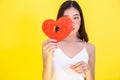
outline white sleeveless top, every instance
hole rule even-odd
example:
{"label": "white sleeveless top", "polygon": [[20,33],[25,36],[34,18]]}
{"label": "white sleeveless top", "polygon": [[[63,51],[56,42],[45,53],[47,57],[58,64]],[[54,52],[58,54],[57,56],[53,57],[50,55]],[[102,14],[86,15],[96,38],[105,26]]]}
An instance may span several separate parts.
{"label": "white sleeveless top", "polygon": [[80,61],[84,61],[84,62],[88,63],[89,58],[85,45],[84,46],[84,47],[77,55],[72,58],[70,58],[66,55],[64,54],[62,50],[58,47],[54,52],[53,64],[53,68],[54,72],[53,80],[84,80],[84,74],[79,74],[75,73],[72,69],[68,68],[71,67],[69,66],[76,63]]}

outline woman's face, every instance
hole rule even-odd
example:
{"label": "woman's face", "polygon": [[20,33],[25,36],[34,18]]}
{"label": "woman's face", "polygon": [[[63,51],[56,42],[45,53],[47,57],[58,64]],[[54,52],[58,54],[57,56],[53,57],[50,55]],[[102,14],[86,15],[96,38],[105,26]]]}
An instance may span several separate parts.
{"label": "woman's face", "polygon": [[63,16],[67,16],[68,17],[72,20],[73,24],[73,30],[70,35],[76,35],[80,27],[81,22],[81,18],[78,10],[73,7],[66,9],[63,14]]}

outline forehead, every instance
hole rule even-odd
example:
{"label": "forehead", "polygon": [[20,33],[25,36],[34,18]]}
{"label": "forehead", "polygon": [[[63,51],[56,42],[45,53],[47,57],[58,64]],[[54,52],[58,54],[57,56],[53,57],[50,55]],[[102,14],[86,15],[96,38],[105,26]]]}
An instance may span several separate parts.
{"label": "forehead", "polygon": [[78,10],[72,7],[70,8],[69,8],[65,10],[63,15],[72,15],[79,16],[80,15]]}

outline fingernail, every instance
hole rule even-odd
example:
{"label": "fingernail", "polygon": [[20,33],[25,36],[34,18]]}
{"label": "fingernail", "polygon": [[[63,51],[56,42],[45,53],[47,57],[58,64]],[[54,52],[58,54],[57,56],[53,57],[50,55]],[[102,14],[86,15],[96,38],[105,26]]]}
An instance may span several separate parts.
{"label": "fingernail", "polygon": [[57,41],[56,39],[50,39],[50,41],[54,42],[58,42]]}

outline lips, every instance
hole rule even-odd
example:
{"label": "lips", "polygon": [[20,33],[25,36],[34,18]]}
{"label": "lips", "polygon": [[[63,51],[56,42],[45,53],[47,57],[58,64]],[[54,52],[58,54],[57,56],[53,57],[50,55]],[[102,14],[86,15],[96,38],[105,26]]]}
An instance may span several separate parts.
{"label": "lips", "polygon": [[75,30],[75,28],[72,29]]}

